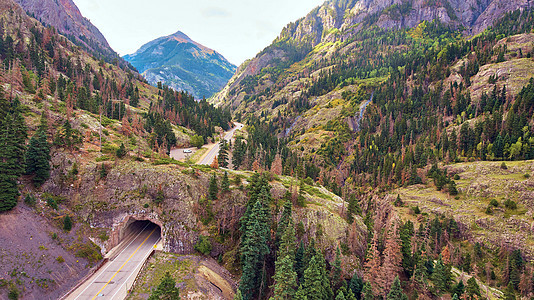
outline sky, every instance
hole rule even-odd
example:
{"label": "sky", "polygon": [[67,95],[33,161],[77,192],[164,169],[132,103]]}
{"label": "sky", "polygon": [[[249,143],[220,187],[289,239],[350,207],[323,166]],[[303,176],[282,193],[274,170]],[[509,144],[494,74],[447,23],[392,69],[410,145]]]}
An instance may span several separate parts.
{"label": "sky", "polygon": [[314,8],[324,2],[324,0],[269,0],[263,1],[243,0],[91,0],[73,0],[83,15],[91,21],[103,33],[111,47],[121,55],[133,53],[144,44],[156,38],[181,31],[197,42],[220,53],[233,64],[239,65],[247,59],[252,58],[272,42],[286,25],[304,16]]}

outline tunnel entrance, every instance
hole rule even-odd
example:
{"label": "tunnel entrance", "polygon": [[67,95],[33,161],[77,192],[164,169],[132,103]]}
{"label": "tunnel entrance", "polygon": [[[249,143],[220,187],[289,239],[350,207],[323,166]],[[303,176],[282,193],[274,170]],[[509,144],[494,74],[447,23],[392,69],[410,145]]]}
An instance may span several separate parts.
{"label": "tunnel entrance", "polygon": [[158,239],[161,238],[161,227],[157,224],[156,224],[149,220],[138,220],[131,218],[127,223],[121,235],[122,236],[120,242],[128,240],[134,239],[140,235],[145,235],[150,234],[157,237]]}

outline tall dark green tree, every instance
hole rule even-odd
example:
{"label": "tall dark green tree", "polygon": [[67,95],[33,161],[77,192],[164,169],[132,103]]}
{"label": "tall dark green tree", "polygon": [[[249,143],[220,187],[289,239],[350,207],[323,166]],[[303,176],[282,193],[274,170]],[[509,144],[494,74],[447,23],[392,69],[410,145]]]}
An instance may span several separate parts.
{"label": "tall dark green tree", "polygon": [[472,277],[467,280],[467,282],[466,291],[465,291],[469,299],[480,299],[481,297],[480,287],[479,286],[475,278],[476,277]]}
{"label": "tall dark green tree", "polygon": [[209,199],[211,200],[215,200],[217,199],[218,191],[217,177],[216,177],[215,173],[211,176],[209,184]]}
{"label": "tall dark green tree", "polygon": [[222,181],[221,182],[221,189],[223,193],[229,192],[230,190],[230,185],[228,176],[228,172],[226,171],[225,170]]}
{"label": "tall dark green tree", "polygon": [[39,131],[31,138],[25,158],[26,162],[26,174],[30,175],[34,175],[32,181],[35,185],[39,186],[45,182],[50,176],[50,166],[49,162],[50,158],[50,148],[46,136],[43,132]]}
{"label": "tall dark green tree", "polygon": [[228,166],[228,150],[229,148],[226,139],[223,139],[219,144],[219,156],[218,154],[219,165],[224,168],[227,168]]}
{"label": "tall dark green tree", "polygon": [[17,183],[17,180],[24,171],[24,160],[25,142],[27,138],[27,133],[25,123],[20,110],[20,102],[16,99],[9,103],[0,92],[0,170],[2,170],[0,173],[0,212],[10,210],[16,206],[19,195]]}
{"label": "tall dark green tree", "polygon": [[359,298],[360,300],[361,292],[362,294],[363,284],[364,284],[363,279],[359,276],[357,272],[355,272],[350,281],[349,287],[352,291],[358,300]]}
{"label": "tall dark green tree", "polygon": [[270,198],[269,190],[262,184],[262,180],[257,175],[251,184],[256,186],[251,188],[261,189],[258,195],[251,190],[251,201],[254,197],[256,201],[247,205],[247,210],[241,220],[242,237],[241,252],[241,260],[243,272],[239,288],[245,300],[258,298],[264,288],[263,284],[266,278],[266,255],[270,253],[268,244],[270,237],[270,227],[269,223],[270,217],[270,213],[267,206]]}
{"label": "tall dark green tree", "polygon": [[401,300],[408,299],[407,295],[403,293],[403,292],[400,281],[398,276],[396,276],[391,288],[388,294],[386,299],[389,300]]}
{"label": "tall dark green tree", "polygon": [[325,300],[333,298],[333,294],[332,290],[330,286],[330,281],[327,275],[326,267],[323,255],[319,250],[316,255],[312,257],[308,264],[308,268],[304,272],[304,281],[302,287],[306,295],[309,300]]}

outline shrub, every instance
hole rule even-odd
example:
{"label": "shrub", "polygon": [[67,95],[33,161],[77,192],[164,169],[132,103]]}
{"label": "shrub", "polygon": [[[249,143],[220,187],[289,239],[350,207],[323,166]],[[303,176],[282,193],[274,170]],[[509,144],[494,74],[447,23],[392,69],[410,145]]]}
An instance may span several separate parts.
{"label": "shrub", "polygon": [[455,174],[453,178],[455,180],[460,180],[460,176],[457,174]]}
{"label": "shrub", "polygon": [[36,198],[32,195],[34,194],[29,193],[27,195],[26,193],[24,200],[26,204],[33,207],[36,203]]}
{"label": "shrub", "polygon": [[485,211],[485,213],[489,215],[493,214],[492,207],[490,206],[488,206]]}
{"label": "shrub", "polygon": [[207,236],[200,235],[198,240],[194,247],[195,250],[205,255],[207,255],[211,252],[212,248],[211,242],[209,240]]}
{"label": "shrub", "polygon": [[14,286],[12,286],[9,290],[8,295],[8,299],[11,300],[15,300],[19,299],[20,295],[20,293],[18,289]]}
{"label": "shrub", "polygon": [[506,163],[503,161],[501,164],[500,168],[504,170],[508,169]]}
{"label": "shrub", "polygon": [[517,205],[515,201],[508,199],[504,201],[505,208],[512,210],[513,210],[517,209]]}
{"label": "shrub", "polygon": [[419,206],[414,206],[416,207],[412,207],[412,211],[416,214],[420,214],[421,212]]}
{"label": "shrub", "polygon": [[498,207],[499,206],[499,202],[495,199],[492,199],[489,204],[494,207]]}
{"label": "shrub", "polygon": [[62,263],[66,261],[65,260],[62,256],[58,256],[56,259],[56,260],[58,263]]}
{"label": "shrub", "polygon": [[527,179],[531,177],[532,176],[528,173],[526,173],[522,176],[526,179]]}
{"label": "shrub", "polygon": [[119,158],[124,158],[122,157],[126,156],[127,152],[126,147],[125,149],[124,143],[121,143],[120,147],[116,150],[116,156]]}
{"label": "shrub", "polygon": [[48,197],[47,200],[47,205],[53,209],[56,210],[58,209],[58,204],[56,200],[52,197]]}

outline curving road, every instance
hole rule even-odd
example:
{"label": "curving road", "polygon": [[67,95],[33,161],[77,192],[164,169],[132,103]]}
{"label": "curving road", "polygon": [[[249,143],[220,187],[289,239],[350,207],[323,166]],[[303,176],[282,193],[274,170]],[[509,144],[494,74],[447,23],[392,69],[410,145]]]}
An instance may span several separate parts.
{"label": "curving road", "polygon": [[[213,162],[214,158],[218,155],[219,151],[219,143],[216,143],[198,164],[209,165]],[[225,140],[230,141],[235,133],[236,130],[241,130],[244,126],[243,124],[234,122],[236,126],[232,129],[226,132],[225,136],[224,137]]]}
{"label": "curving road", "polygon": [[65,298],[71,300],[115,299],[123,299],[125,298],[144,262],[154,249],[160,238],[160,227],[154,224],[147,224],[140,228],[132,238],[125,241],[126,245],[124,249],[111,261],[109,261],[83,284]]}

